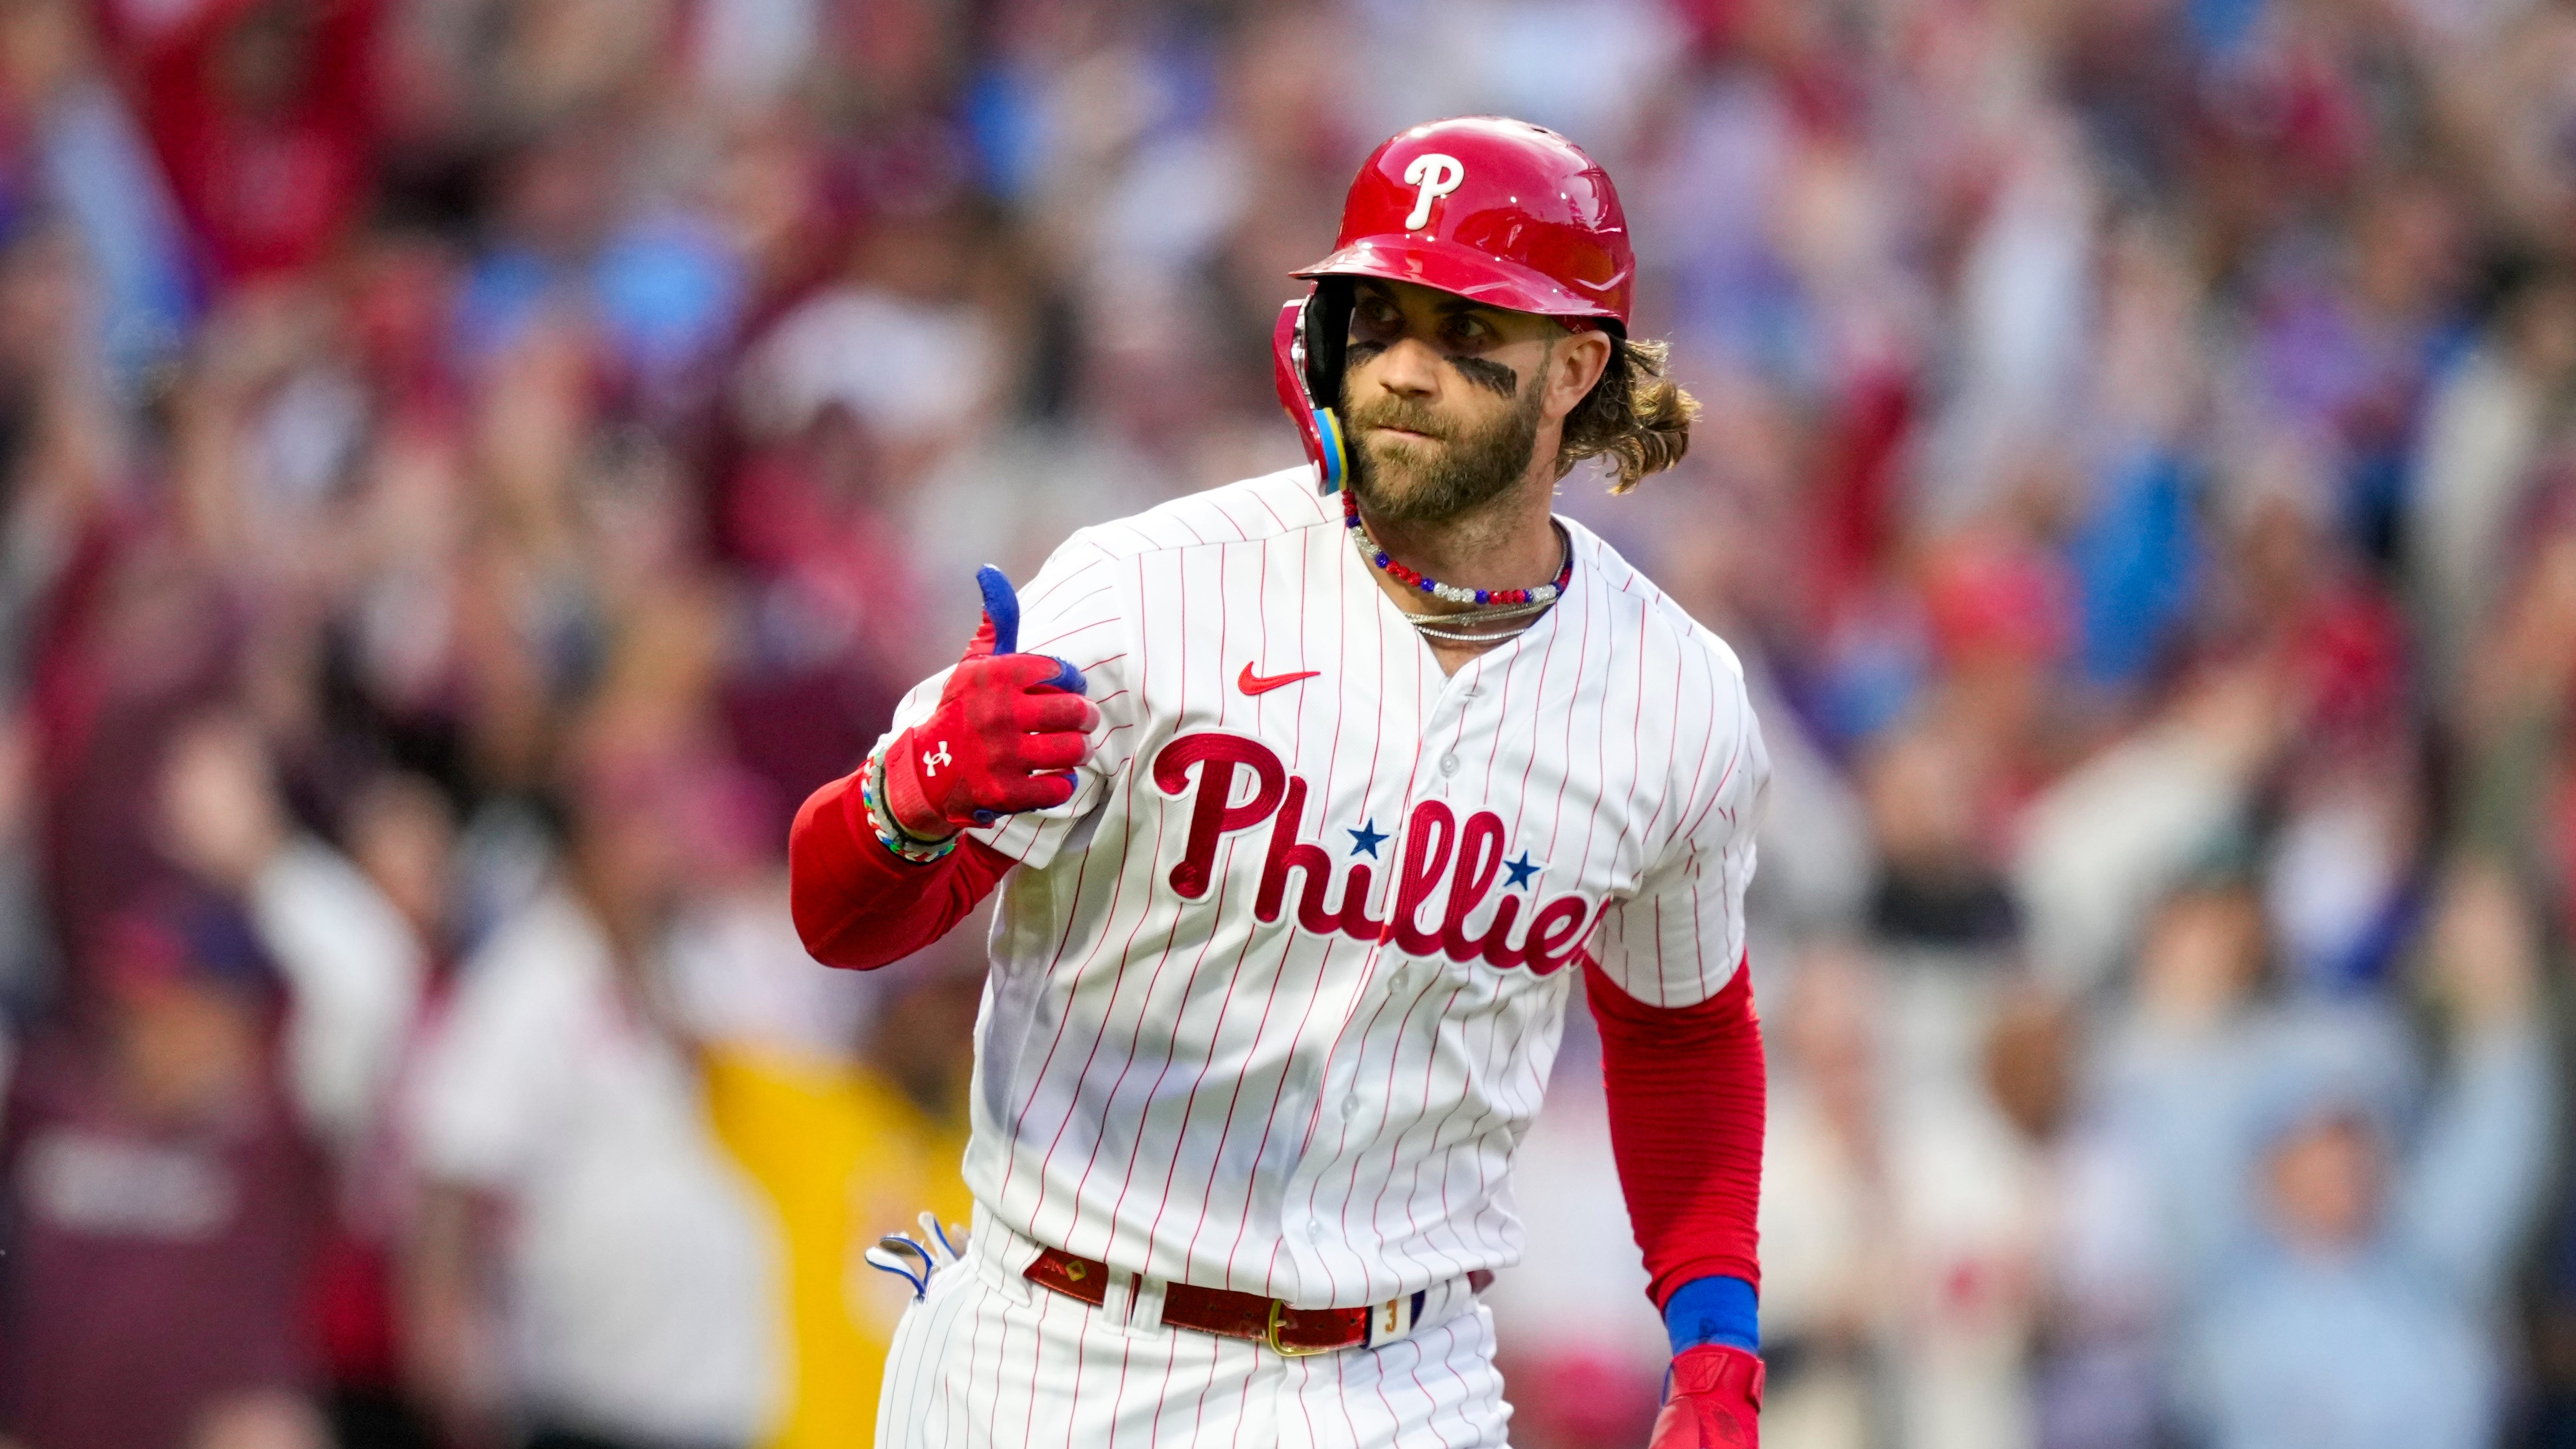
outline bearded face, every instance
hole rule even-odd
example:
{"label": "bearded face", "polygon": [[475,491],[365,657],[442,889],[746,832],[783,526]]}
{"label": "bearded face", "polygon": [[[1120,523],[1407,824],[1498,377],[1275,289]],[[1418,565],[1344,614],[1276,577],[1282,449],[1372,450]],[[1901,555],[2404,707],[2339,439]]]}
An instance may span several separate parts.
{"label": "bearded face", "polygon": [[1490,308],[1425,288],[1370,280],[1356,290],[1339,410],[1350,449],[1348,485],[1362,506],[1387,521],[1438,522],[1467,514],[1508,491],[1527,475],[1544,428],[1547,365],[1563,330],[1547,319]]}
{"label": "bearded face", "polygon": [[1486,404],[1479,407],[1442,409],[1422,399],[1384,392],[1354,405],[1345,388],[1342,416],[1352,441],[1348,484],[1360,501],[1381,518],[1429,523],[1457,517],[1496,498],[1524,476],[1534,453],[1541,418],[1539,389],[1514,377],[1505,401],[1495,403],[1472,392],[1467,400]]}

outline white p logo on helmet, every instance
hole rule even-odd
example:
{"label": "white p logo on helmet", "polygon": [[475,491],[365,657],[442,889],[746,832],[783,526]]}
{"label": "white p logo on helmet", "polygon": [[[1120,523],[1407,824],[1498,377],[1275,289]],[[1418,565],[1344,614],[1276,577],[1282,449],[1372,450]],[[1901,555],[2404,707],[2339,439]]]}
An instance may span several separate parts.
{"label": "white p logo on helmet", "polygon": [[1416,202],[1404,223],[1406,231],[1418,229],[1426,223],[1436,200],[1456,190],[1464,175],[1464,168],[1458,160],[1446,154],[1425,153],[1415,157],[1407,166],[1403,174],[1404,181],[1419,188]]}

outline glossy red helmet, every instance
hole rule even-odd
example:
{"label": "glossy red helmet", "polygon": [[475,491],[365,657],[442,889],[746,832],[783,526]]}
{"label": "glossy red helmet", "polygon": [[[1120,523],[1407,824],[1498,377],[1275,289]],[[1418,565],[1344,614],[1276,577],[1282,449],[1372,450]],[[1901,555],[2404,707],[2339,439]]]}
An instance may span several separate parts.
{"label": "glossy red helmet", "polygon": [[1351,297],[1330,279],[1368,277],[1416,283],[1497,307],[1555,317],[1575,326],[1603,325],[1624,336],[1633,293],[1634,259],[1621,206],[1607,173],[1564,136],[1529,123],[1497,117],[1464,117],[1434,122],[1404,131],[1380,145],[1362,166],[1349,191],[1334,252],[1295,275],[1318,283],[1307,298],[1286,304],[1276,330],[1275,375],[1283,405],[1299,425],[1327,493],[1341,486],[1344,457],[1336,408]]}

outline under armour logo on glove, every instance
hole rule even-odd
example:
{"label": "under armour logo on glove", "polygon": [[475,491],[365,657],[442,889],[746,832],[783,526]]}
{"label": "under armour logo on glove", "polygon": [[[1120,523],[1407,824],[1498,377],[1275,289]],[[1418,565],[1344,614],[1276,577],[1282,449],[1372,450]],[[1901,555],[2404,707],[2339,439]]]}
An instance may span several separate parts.
{"label": "under armour logo on glove", "polygon": [[924,752],[922,758],[926,775],[936,775],[938,766],[944,764],[953,764],[953,758],[948,749],[947,741],[940,740],[936,752]]}

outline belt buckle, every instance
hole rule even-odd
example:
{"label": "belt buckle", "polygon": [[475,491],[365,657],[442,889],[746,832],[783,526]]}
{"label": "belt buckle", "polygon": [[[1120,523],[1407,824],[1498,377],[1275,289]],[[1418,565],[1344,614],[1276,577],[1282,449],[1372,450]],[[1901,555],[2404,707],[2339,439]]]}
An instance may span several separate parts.
{"label": "belt buckle", "polygon": [[1268,1347],[1284,1357],[1297,1358],[1321,1355],[1333,1351],[1331,1346],[1299,1347],[1286,1344],[1279,1337],[1287,1309],[1284,1300],[1272,1298],[1264,1340]]}

